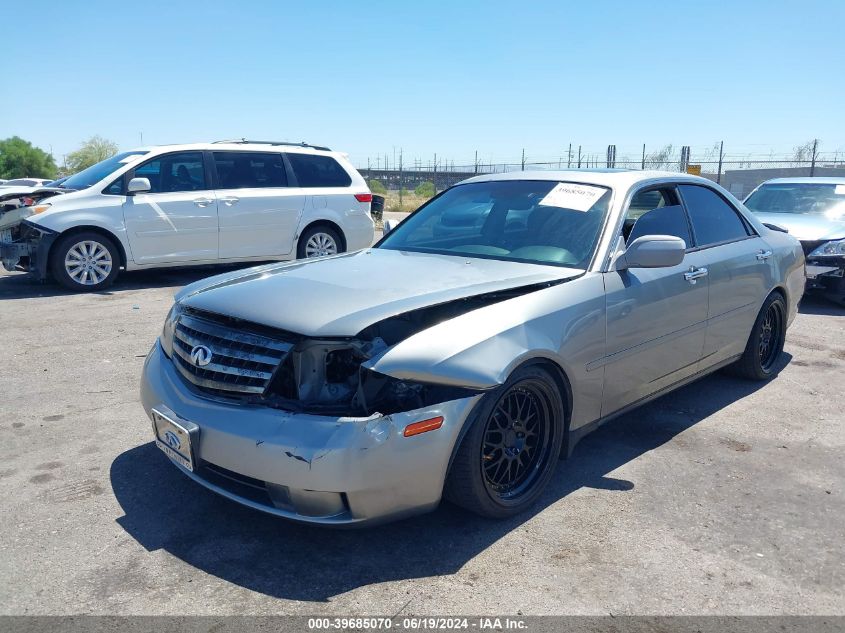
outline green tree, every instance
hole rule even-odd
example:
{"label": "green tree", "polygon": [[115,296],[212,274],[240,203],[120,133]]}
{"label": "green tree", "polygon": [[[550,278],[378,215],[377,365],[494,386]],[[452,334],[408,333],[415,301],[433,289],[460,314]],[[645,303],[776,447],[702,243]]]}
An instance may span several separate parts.
{"label": "green tree", "polygon": [[368,183],[370,189],[372,193],[379,194],[386,194],[386,189],[380,181],[375,179],[371,179]]}
{"label": "green tree", "polygon": [[424,182],[419,184],[415,189],[416,195],[423,197],[430,198],[434,196],[436,192],[435,187],[433,183],[429,181]]}
{"label": "green tree", "polygon": [[55,178],[56,165],[51,155],[19,137],[15,136],[0,141],[0,178],[8,179],[28,177],[41,178]]}
{"label": "green tree", "polygon": [[117,144],[99,136],[94,136],[87,140],[79,149],[67,155],[67,166],[70,173],[75,173],[83,170],[91,166],[116,154],[118,150]]}

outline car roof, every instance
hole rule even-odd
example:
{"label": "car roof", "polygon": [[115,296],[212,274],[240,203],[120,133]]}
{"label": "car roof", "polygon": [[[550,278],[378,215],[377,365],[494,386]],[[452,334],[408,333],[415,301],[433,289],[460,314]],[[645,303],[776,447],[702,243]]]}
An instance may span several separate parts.
{"label": "car roof", "polygon": [[651,170],[616,169],[605,169],[578,169],[546,171],[518,171],[476,176],[463,181],[459,184],[479,182],[525,180],[543,180],[573,182],[603,186],[614,188],[628,188],[639,183],[657,180],[661,181],[684,182],[713,185],[713,181],[700,177],[679,172]]}
{"label": "car roof", "polygon": [[338,156],[344,153],[321,147],[294,143],[290,144],[263,142],[246,142],[234,140],[236,141],[203,142],[184,144],[169,144],[132,148],[130,152],[176,151],[187,150],[222,150],[276,152],[289,152]]}
{"label": "car roof", "polygon": [[798,177],[792,178],[787,177],[783,178],[777,178],[768,180],[762,183],[762,185],[771,184],[845,184],[845,177]]}

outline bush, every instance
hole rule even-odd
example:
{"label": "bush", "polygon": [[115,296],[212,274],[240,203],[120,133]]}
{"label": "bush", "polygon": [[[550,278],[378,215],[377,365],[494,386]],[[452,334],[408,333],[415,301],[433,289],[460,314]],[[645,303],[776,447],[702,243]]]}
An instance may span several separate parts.
{"label": "bush", "polygon": [[426,181],[418,185],[415,190],[416,195],[423,197],[430,198],[434,196],[436,192],[434,184],[430,181]]}
{"label": "bush", "polygon": [[381,194],[386,194],[386,189],[380,181],[375,179],[371,179],[368,183],[368,185],[372,193]]}

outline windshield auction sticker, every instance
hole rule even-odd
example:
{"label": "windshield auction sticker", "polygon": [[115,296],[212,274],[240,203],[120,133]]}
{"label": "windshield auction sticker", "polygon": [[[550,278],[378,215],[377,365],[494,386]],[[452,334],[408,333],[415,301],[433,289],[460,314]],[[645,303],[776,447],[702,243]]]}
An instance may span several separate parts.
{"label": "windshield auction sticker", "polygon": [[552,206],[585,212],[589,210],[601,196],[605,193],[606,189],[598,187],[569,183],[558,183],[540,202],[540,206]]}

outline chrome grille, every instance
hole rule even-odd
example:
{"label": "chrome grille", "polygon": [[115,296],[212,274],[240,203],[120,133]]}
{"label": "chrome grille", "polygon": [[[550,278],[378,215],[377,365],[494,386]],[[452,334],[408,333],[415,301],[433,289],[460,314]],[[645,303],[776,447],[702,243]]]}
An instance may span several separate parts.
{"label": "chrome grille", "polygon": [[[233,327],[213,320],[185,313],[180,317],[175,330],[173,345],[173,362],[186,379],[202,389],[227,395],[242,394],[263,394],[277,367],[292,347],[293,343]],[[207,347],[212,353],[211,362],[203,366],[197,366],[191,359],[191,352],[198,344]]]}

